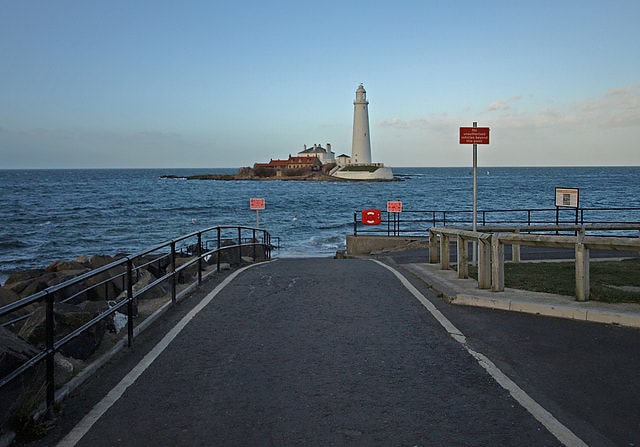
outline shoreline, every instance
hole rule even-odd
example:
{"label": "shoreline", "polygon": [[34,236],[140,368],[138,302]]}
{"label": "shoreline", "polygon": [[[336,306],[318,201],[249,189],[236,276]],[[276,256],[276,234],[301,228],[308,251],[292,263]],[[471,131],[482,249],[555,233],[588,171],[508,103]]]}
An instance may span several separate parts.
{"label": "shoreline", "polygon": [[252,175],[236,174],[204,174],[184,176],[185,175],[161,175],[160,179],[193,180],[214,180],[231,181],[238,180],[261,181],[324,181],[347,182],[380,182],[399,181],[402,179],[395,177],[390,180],[385,180],[381,179],[375,180],[362,180],[341,178],[322,173],[313,173],[297,176],[274,176],[264,177]]}

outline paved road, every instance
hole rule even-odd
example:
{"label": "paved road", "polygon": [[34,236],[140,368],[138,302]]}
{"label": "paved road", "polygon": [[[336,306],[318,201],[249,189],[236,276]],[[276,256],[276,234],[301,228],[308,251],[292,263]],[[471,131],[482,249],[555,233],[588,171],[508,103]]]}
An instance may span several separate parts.
{"label": "paved road", "polygon": [[[449,306],[430,294],[426,284],[406,273],[416,290],[426,296],[466,337],[466,345],[459,344],[389,270],[368,260],[292,259],[255,266],[241,273],[199,312],[95,423],[77,444],[83,446],[122,445],[479,445],[558,445],[562,444],[487,373],[469,351],[484,354],[565,426],[588,445],[639,445],[640,421],[637,405],[640,389],[634,376],[639,366],[640,331],[526,315]],[[125,352],[66,402],[51,434],[33,446],[54,445],[153,348],[205,293],[185,301],[136,340],[135,350]],[[390,258],[390,262],[411,258]]]}

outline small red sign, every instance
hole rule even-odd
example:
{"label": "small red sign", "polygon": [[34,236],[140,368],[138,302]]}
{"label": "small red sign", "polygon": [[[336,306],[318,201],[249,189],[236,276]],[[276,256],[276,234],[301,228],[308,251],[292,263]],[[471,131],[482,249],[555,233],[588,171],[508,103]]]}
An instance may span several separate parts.
{"label": "small red sign", "polygon": [[490,128],[486,127],[460,127],[460,144],[489,144],[489,132]]}
{"label": "small red sign", "polygon": [[265,209],[265,199],[263,198],[251,198],[250,201],[250,209],[253,210],[258,210]]}
{"label": "small red sign", "polygon": [[381,222],[381,211],[378,209],[363,209],[362,212],[362,225],[379,225]]}
{"label": "small red sign", "polygon": [[387,212],[400,213],[402,212],[402,202],[400,201],[388,201],[387,204]]}

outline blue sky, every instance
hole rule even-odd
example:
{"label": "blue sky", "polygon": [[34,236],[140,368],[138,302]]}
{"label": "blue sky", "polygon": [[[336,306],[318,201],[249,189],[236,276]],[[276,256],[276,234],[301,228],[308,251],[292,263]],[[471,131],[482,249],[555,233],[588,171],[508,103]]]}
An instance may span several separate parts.
{"label": "blue sky", "polygon": [[477,125],[491,128],[491,145],[478,147],[480,166],[611,165],[640,165],[640,26],[640,3],[636,0],[584,1],[460,1],[401,0],[396,2],[332,0],[320,2],[288,1],[194,1],[0,0],[0,168],[171,167],[239,167],[274,158],[286,158],[306,145],[331,143],[337,153],[350,153],[353,102],[358,84],[363,82],[368,95],[373,160],[392,166],[470,166],[471,147],[458,145],[458,127]]}

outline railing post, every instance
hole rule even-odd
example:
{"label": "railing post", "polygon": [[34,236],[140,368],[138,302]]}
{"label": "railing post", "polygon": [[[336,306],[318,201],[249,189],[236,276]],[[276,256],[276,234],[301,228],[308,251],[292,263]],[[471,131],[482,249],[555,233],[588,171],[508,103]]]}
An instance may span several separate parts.
{"label": "railing post", "polygon": [[176,295],[177,297],[176,290],[177,285],[176,264],[176,245],[175,241],[171,241],[171,261],[172,283],[172,303],[176,304]]}
{"label": "railing post", "polygon": [[468,248],[467,241],[459,235],[457,237],[457,255],[458,277],[460,279],[464,279],[468,278],[469,263]]}
{"label": "railing post", "polygon": [[354,230],[354,236],[357,236],[357,212],[354,212],[354,218],[353,222]]}
{"label": "railing post", "polygon": [[434,264],[438,263],[438,255],[437,251],[438,239],[438,235],[435,229],[429,229],[429,263]]}
{"label": "railing post", "polygon": [[[128,319],[127,323],[128,343],[128,347],[132,347],[133,335],[133,320],[134,316],[137,316],[137,298],[134,298],[133,291],[133,262],[129,257],[127,260],[127,270],[126,274],[127,282],[127,300],[128,298],[127,309]],[[134,304],[134,299],[135,301],[135,307]]]}
{"label": "railing post", "polygon": [[198,249],[197,247],[198,267],[198,285],[200,285],[202,281],[202,272],[203,268],[202,263],[202,233],[198,231],[197,239],[197,243]]}
{"label": "railing post", "polygon": [[478,238],[478,248],[479,252],[478,259],[478,289],[491,289],[491,235],[487,234],[484,234]]}
{"label": "railing post", "polygon": [[217,272],[219,273],[221,270],[220,266],[221,264],[221,253],[220,249],[221,245],[221,231],[220,227],[217,227],[217,252],[216,250],[217,258]]}
{"label": "railing post", "polygon": [[46,399],[47,415],[52,418],[55,401],[55,375],[54,360],[55,356],[54,343],[54,336],[55,325],[54,318],[54,295],[48,292],[46,296],[46,330],[45,340],[47,356],[46,357]]}
{"label": "railing post", "polygon": [[492,291],[496,292],[500,292],[504,291],[504,245],[500,242],[498,233],[494,233],[491,243],[492,251]]}
{"label": "railing post", "polygon": [[253,239],[252,237],[253,245],[253,259],[255,263],[256,261],[256,231],[254,227],[253,232]]}
{"label": "railing post", "polygon": [[588,247],[585,246],[583,242],[584,236],[584,227],[579,232],[577,237],[575,251],[576,296],[577,301],[588,301],[590,296],[590,284],[589,261],[590,256]]}
{"label": "railing post", "polygon": [[238,227],[238,264],[241,265],[242,265],[242,242],[241,235],[242,237],[241,231],[242,231],[241,227]]}
{"label": "railing post", "polygon": [[450,266],[450,236],[441,231],[440,236],[440,266],[441,270],[448,270]]}

